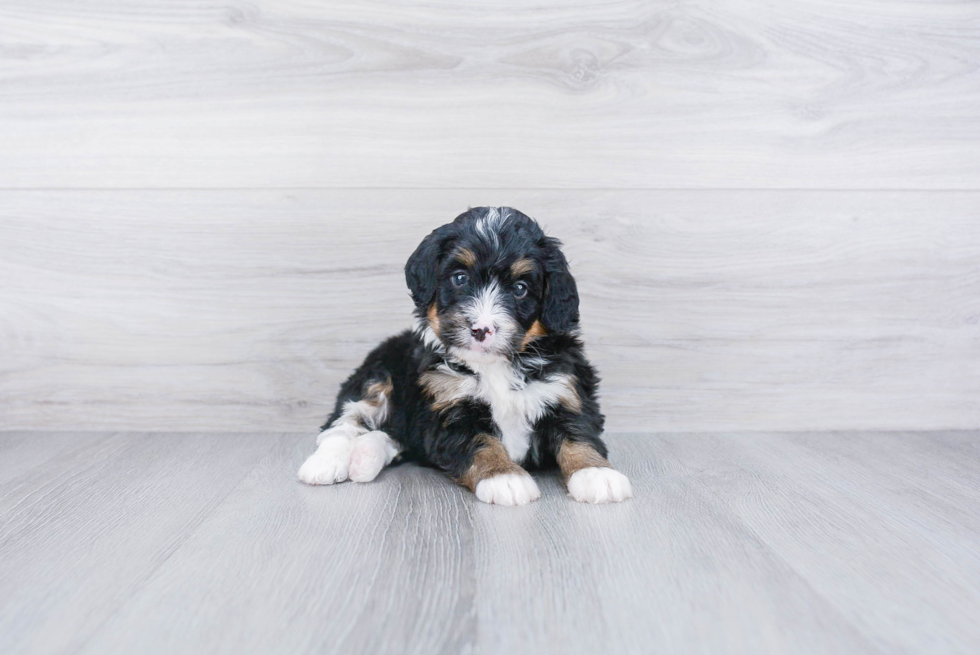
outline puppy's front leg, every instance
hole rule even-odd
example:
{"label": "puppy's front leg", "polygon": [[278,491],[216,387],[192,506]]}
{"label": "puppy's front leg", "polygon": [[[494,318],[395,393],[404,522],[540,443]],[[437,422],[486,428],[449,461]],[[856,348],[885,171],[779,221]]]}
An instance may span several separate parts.
{"label": "puppy's front leg", "polygon": [[630,481],[626,476],[612,468],[609,462],[589,443],[567,440],[561,442],[557,455],[557,460],[570,495],[577,501],[595,504],[613,502],[620,502],[633,496]]}
{"label": "puppy's front leg", "polygon": [[338,422],[322,432],[317,438],[317,450],[304,463],[299,470],[298,476],[303,482],[313,485],[328,485],[344,481],[348,479],[352,448],[354,439],[368,430],[348,422]]}
{"label": "puppy's front leg", "polygon": [[477,498],[486,503],[511,506],[524,505],[539,498],[541,494],[532,477],[520,466],[512,461],[500,440],[490,434],[481,434],[476,437],[479,444],[474,453],[470,464],[458,481],[475,493]]}

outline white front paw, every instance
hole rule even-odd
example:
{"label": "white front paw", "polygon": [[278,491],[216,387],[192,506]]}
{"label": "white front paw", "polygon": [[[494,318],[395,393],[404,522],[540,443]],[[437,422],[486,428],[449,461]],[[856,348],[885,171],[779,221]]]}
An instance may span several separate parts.
{"label": "white front paw", "polygon": [[622,501],[633,496],[630,481],[625,475],[609,467],[589,467],[575,472],[569,479],[567,485],[569,493],[576,501],[596,504]]}
{"label": "white front paw", "polygon": [[539,498],[541,494],[532,477],[526,473],[509,473],[494,476],[481,481],[476,485],[475,493],[478,499],[486,503],[509,506],[524,505]]}
{"label": "white front paw", "polygon": [[298,476],[301,481],[313,485],[327,485],[341,482],[347,479],[351,453],[349,440],[336,439],[322,442],[317,451],[306,460],[299,470]]}

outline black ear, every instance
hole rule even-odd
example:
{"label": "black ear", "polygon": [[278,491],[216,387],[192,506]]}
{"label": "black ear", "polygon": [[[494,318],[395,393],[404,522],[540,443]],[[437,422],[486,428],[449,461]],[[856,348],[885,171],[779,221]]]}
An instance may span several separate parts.
{"label": "black ear", "polygon": [[438,284],[438,268],[450,236],[451,225],[444,225],[426,236],[410,257],[405,267],[406,282],[417,308],[424,310],[433,302]]}
{"label": "black ear", "polygon": [[560,249],[560,242],[551,236],[544,239],[544,266],[546,277],[546,286],[541,319],[548,330],[552,332],[566,332],[577,326],[579,321],[579,299],[575,281],[569,271],[567,261]]}

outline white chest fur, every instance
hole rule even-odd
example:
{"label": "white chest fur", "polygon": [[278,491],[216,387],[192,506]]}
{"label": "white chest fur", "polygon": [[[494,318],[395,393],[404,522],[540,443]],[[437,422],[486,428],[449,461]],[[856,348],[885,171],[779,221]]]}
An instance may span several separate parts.
{"label": "white chest fur", "polygon": [[499,432],[501,440],[511,459],[516,462],[523,461],[529,450],[532,427],[550,405],[577,403],[578,397],[571,377],[564,374],[556,374],[542,380],[526,381],[507,359],[480,362],[466,361],[476,375],[455,371],[444,365],[439,367],[435,374],[441,376],[441,384],[433,380],[430,390],[438,385],[443,393],[442,400],[449,402],[468,397],[486,402],[490,407],[493,420]]}

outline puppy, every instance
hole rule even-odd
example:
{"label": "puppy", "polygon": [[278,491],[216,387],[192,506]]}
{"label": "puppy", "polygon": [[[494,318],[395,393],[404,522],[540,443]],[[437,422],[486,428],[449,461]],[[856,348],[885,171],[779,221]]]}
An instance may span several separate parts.
{"label": "puppy", "polygon": [[598,376],[585,357],[578,334],[578,293],[558,240],[547,236],[533,219],[512,208],[474,208],[429,234],[410,257],[404,271],[417,316],[417,328],[389,339],[376,348],[342,386],[335,407],[317,439],[317,449],[299,469],[299,479],[309,484],[331,484],[344,481],[369,482],[396,459],[416,461],[441,469],[485,503],[522,506],[540,497],[539,489],[527,470],[558,466],[570,495],[577,501],[593,503],[618,502],[633,496],[628,478],[610,466],[601,436],[604,420],[597,401]]}

